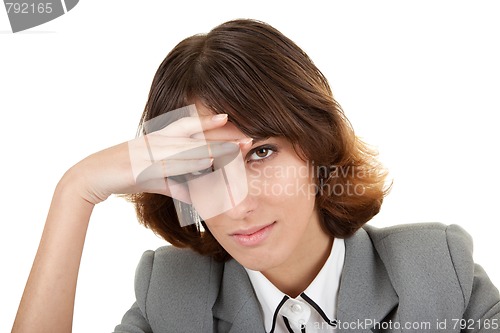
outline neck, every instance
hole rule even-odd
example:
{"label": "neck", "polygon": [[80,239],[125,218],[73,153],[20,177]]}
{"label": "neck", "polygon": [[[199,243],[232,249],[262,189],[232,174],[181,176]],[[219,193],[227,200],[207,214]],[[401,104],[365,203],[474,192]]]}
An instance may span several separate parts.
{"label": "neck", "polygon": [[319,233],[312,233],[311,237],[303,241],[288,261],[278,267],[261,272],[268,280],[282,292],[293,298],[297,297],[308,287],[318,274],[327,260],[330,254],[334,239],[330,236],[323,232],[318,223],[317,227],[320,228]]}

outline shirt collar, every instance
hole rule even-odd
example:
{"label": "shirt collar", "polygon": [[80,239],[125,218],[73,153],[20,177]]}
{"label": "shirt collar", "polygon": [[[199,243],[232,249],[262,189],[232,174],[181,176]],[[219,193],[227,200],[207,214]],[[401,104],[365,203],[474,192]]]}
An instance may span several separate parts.
{"label": "shirt collar", "polygon": [[[335,238],[333,244],[329,257],[318,274],[308,287],[303,292],[310,298],[329,316],[336,317],[337,295],[342,271],[344,263],[345,251],[344,239]],[[285,295],[268,280],[261,272],[255,271],[245,268],[247,272],[262,310],[266,332],[271,330],[273,322],[273,314]]]}

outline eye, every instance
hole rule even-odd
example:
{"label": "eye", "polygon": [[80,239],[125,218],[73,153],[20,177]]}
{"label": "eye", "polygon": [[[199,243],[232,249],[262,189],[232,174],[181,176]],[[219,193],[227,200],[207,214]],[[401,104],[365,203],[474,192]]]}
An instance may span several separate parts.
{"label": "eye", "polygon": [[269,157],[274,153],[276,152],[276,148],[265,146],[260,147],[256,148],[250,152],[250,155],[248,159],[250,161],[258,161],[263,160]]}

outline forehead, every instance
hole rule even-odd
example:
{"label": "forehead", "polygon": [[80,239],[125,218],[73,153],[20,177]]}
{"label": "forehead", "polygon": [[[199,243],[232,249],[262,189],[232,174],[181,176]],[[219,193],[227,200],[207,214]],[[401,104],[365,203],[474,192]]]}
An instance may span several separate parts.
{"label": "forehead", "polygon": [[198,114],[200,116],[204,116],[215,115],[216,113],[211,110],[212,109],[206,107],[200,100],[196,100],[194,103],[195,106]]}
{"label": "forehead", "polygon": [[[236,140],[246,138],[248,137],[240,130],[229,120],[223,127],[218,128],[204,131],[204,135],[205,139],[213,141],[224,140],[224,141],[229,140]],[[216,114],[212,110],[204,106],[201,102],[197,101],[195,104],[199,116],[208,116]]]}

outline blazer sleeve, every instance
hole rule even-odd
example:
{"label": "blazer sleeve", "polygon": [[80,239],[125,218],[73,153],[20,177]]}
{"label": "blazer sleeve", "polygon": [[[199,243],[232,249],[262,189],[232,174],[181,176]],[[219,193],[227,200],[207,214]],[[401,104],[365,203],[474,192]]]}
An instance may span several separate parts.
{"label": "blazer sleeve", "polygon": [[146,302],[154,259],[154,251],[146,251],[143,255],[136,270],[135,281],[135,287],[136,301],[123,317],[121,323],[115,328],[114,333],[153,333],[147,318],[145,308]]}
{"label": "blazer sleeve", "polygon": [[462,326],[462,332],[500,332],[500,297],[498,289],[495,287],[481,266],[474,263],[472,256],[472,240],[469,234],[460,227],[456,225],[450,225],[446,231],[447,240],[450,253],[463,294],[465,307],[463,317],[461,322]]}

